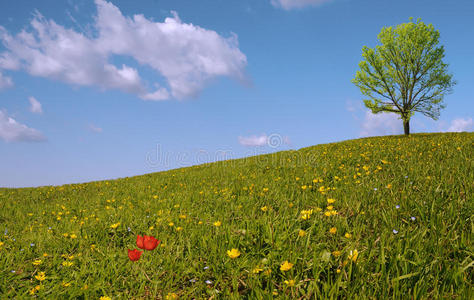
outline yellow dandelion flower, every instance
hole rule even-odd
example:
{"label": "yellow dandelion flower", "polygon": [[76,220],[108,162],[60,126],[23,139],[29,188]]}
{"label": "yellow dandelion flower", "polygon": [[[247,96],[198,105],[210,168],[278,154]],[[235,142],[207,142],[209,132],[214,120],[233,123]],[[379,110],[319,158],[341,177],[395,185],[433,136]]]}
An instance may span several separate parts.
{"label": "yellow dandelion flower", "polygon": [[335,210],[333,210],[330,212],[332,216],[337,215],[337,211]]}
{"label": "yellow dandelion flower", "polygon": [[263,206],[262,208],[261,206],[261,210],[264,212],[268,211],[268,207],[267,206]]}
{"label": "yellow dandelion flower", "polygon": [[386,187],[389,189],[391,189],[392,188],[392,184],[388,184]]}
{"label": "yellow dandelion flower", "polygon": [[300,229],[298,233],[299,238],[300,237],[304,237],[306,235],[306,231],[301,229]]}
{"label": "yellow dandelion flower", "polygon": [[234,248],[231,248],[233,249],[227,251],[227,255],[231,258],[234,259],[240,256],[241,254],[239,250]]}
{"label": "yellow dandelion flower", "polygon": [[328,217],[332,215],[331,211],[326,211],[325,210],[324,215]]}
{"label": "yellow dandelion flower", "polygon": [[341,255],[341,251],[336,250],[332,252],[332,255],[335,257],[339,257]]}
{"label": "yellow dandelion flower", "polygon": [[295,285],[295,281],[292,279],[290,280],[285,280],[284,282],[287,286],[292,287]]}
{"label": "yellow dandelion flower", "polygon": [[335,202],[336,200],[332,198],[328,198],[327,201],[328,204],[331,204]]}
{"label": "yellow dandelion flower", "polygon": [[200,225],[204,223],[201,221],[198,222],[199,226]]}
{"label": "yellow dandelion flower", "polygon": [[183,228],[181,227],[176,227],[176,231],[178,232],[183,230]]}
{"label": "yellow dandelion flower", "polygon": [[357,260],[359,252],[358,254],[358,252],[356,248],[355,250],[351,251],[350,252],[348,256],[348,259],[353,261],[354,263]]}
{"label": "yellow dandelion flower", "polygon": [[98,299],[101,300],[112,300],[110,297],[106,296],[102,296]]}
{"label": "yellow dandelion flower", "polygon": [[63,266],[68,267],[72,266],[74,263],[72,262],[64,261],[62,264]]}
{"label": "yellow dandelion flower", "polygon": [[333,227],[328,231],[332,234],[336,234],[337,230],[337,228],[335,227]]}
{"label": "yellow dandelion flower", "polygon": [[120,222],[110,225],[110,228],[114,229],[118,227],[120,224]]}
{"label": "yellow dandelion flower", "polygon": [[330,211],[333,210],[334,207],[331,205],[329,207],[328,205],[326,209]]}
{"label": "yellow dandelion flower", "polygon": [[41,289],[41,287],[42,286],[38,285],[36,286],[30,290],[30,295],[34,295],[37,291]]}
{"label": "yellow dandelion flower", "polygon": [[47,253],[43,253],[43,257],[47,257],[49,255]]}
{"label": "yellow dandelion flower", "polygon": [[40,265],[42,262],[42,260],[38,259],[39,260],[35,260],[31,263],[34,265]]}
{"label": "yellow dandelion flower", "polygon": [[295,205],[291,202],[288,204],[289,208],[291,208]]}
{"label": "yellow dandelion flower", "polygon": [[71,234],[70,237],[72,239],[76,239],[77,237],[77,235],[75,234]]}
{"label": "yellow dandelion flower", "polygon": [[280,270],[284,272],[290,270],[293,266],[294,264],[291,263],[287,261],[285,261],[281,264],[280,269]]}
{"label": "yellow dandelion flower", "polygon": [[212,224],[217,227],[218,227],[222,225],[221,221],[217,221]]}
{"label": "yellow dandelion flower", "polygon": [[180,215],[179,218],[181,219],[185,219],[188,217],[185,215]]}
{"label": "yellow dandelion flower", "polygon": [[46,277],[44,272],[39,272],[37,276],[36,274],[35,277],[38,281],[43,281],[47,278]]}
{"label": "yellow dandelion flower", "polygon": [[67,282],[63,281],[61,285],[64,287],[69,287],[71,284]]}
{"label": "yellow dandelion flower", "polygon": [[351,238],[353,236],[349,233],[345,233],[345,235],[343,235],[347,238]]}
{"label": "yellow dandelion flower", "polygon": [[339,274],[341,271],[340,269],[337,269],[336,272],[337,273]]}
{"label": "yellow dandelion flower", "polygon": [[167,294],[165,298],[167,300],[174,300],[179,298],[177,294],[175,293],[173,293],[171,292]]}
{"label": "yellow dandelion flower", "polygon": [[262,270],[263,272],[263,269],[259,267],[255,267],[252,271],[252,273],[257,274],[259,274]]}
{"label": "yellow dandelion flower", "polygon": [[173,227],[174,225],[174,223],[173,222],[169,222],[168,225],[169,227]]}

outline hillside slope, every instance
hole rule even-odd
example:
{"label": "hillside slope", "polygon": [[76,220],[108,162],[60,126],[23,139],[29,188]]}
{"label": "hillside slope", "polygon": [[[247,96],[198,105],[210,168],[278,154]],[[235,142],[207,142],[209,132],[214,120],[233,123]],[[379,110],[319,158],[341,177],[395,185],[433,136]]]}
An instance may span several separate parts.
{"label": "hillside slope", "polygon": [[[472,240],[474,204],[472,193],[474,178],[473,165],[474,133],[443,133],[358,139],[230,161],[225,161],[124,179],[51,187],[0,190],[0,293],[7,297],[33,295],[50,298],[64,297],[159,298],[252,298],[328,298],[332,297],[405,298],[472,297],[474,274],[474,248]],[[136,235],[152,235],[162,241],[156,250],[144,252],[139,261],[131,262],[126,249],[135,249]]]}

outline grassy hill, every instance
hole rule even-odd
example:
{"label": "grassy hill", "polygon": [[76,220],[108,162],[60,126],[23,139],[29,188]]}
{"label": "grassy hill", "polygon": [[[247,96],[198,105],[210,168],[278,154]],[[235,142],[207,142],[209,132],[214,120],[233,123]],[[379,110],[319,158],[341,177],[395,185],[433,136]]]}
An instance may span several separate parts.
{"label": "grassy hill", "polygon": [[[13,189],[0,189],[0,294],[4,297],[36,297],[53,299],[75,297],[94,299],[104,296],[112,298],[221,299],[234,298],[404,298],[472,298],[474,277],[473,215],[474,211],[473,188],[473,133],[444,133],[366,138],[235,160],[214,163],[123,179],[52,187]],[[144,251],[139,261],[131,262],[126,249],[135,249],[136,234],[153,235],[162,242],[154,251]]]}

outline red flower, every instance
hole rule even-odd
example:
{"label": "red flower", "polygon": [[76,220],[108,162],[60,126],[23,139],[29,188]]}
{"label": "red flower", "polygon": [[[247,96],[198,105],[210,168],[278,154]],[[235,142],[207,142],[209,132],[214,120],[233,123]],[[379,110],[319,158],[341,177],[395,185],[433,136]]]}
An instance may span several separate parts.
{"label": "red flower", "polygon": [[161,242],[152,236],[149,236],[145,235],[142,237],[139,235],[138,234],[136,243],[138,248],[148,250],[154,250],[157,246]]}
{"label": "red flower", "polygon": [[139,260],[140,257],[142,253],[143,252],[136,249],[132,250],[128,249],[128,256],[131,261],[135,261]]}
{"label": "red flower", "polygon": [[139,235],[137,235],[137,238],[136,243],[137,247],[141,249],[145,249],[144,246],[144,237],[142,237]]}

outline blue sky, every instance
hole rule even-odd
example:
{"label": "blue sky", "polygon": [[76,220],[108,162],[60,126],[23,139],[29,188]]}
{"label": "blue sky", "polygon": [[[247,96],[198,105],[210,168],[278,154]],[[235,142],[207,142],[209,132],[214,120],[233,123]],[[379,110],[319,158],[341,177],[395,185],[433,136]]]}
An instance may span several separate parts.
{"label": "blue sky", "polygon": [[150,0],[130,1],[124,0],[34,1],[0,2],[0,186],[15,187],[62,184],[130,176],[227,158],[234,158],[361,137],[402,133],[402,123],[394,116],[387,114],[372,115],[364,108],[360,91],[350,82],[358,68],[362,46],[375,47],[381,28],[407,22],[409,17],[420,18],[440,31],[440,43],[445,46],[445,61],[458,84],[445,99],[446,106],[437,122],[417,114],[411,122],[412,132],[471,131],[473,127],[474,41],[474,1],[464,0],[454,1],[432,0],[419,1],[343,0]]}

